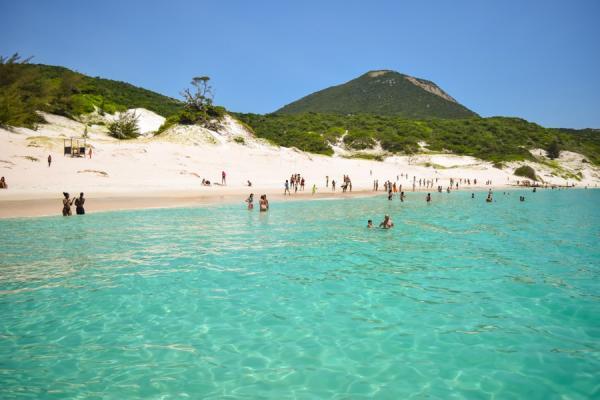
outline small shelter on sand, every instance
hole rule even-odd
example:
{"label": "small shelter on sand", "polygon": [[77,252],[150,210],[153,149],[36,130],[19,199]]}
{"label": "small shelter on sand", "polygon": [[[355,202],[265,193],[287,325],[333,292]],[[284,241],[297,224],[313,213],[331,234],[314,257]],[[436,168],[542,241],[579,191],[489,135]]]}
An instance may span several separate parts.
{"label": "small shelter on sand", "polygon": [[85,157],[86,151],[86,139],[82,138],[74,138],[72,137],[68,139],[63,139],[64,156],[70,155],[72,157]]}

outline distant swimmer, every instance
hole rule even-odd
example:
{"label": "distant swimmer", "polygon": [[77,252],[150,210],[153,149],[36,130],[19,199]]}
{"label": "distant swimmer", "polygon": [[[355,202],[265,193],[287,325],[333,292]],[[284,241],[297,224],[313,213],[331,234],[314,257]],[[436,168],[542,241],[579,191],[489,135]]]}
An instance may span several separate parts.
{"label": "distant swimmer", "polygon": [[474,193],[472,193],[471,198],[474,199],[475,197]]}
{"label": "distant swimmer", "polygon": [[384,219],[379,225],[380,228],[387,229],[392,228],[394,225],[389,215],[385,215],[384,218]]}
{"label": "distant swimmer", "polygon": [[430,203],[431,201],[431,195],[432,194],[428,193],[426,199],[427,203]]}
{"label": "distant swimmer", "polygon": [[373,228],[373,224],[372,220],[369,219],[368,221],[367,228]]}
{"label": "distant swimmer", "polygon": [[247,199],[245,201],[247,204],[247,208],[248,210],[252,210],[253,208],[253,193],[251,193]]}
{"label": "distant swimmer", "polygon": [[486,202],[492,202],[493,200],[491,190],[488,194],[487,199],[486,197]]}
{"label": "distant swimmer", "polygon": [[524,196],[520,196],[520,201],[523,202],[525,201],[525,197]]}

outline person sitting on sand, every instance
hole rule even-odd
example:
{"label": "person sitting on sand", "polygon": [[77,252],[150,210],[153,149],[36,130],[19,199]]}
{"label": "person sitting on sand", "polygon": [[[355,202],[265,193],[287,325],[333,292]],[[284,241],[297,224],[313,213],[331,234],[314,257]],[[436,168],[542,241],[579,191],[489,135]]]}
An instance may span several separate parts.
{"label": "person sitting on sand", "polygon": [[367,228],[373,228],[373,224],[372,220],[369,219],[368,221]]}
{"label": "person sitting on sand", "polygon": [[253,209],[253,194],[252,192],[246,200],[245,200],[248,205],[247,207],[249,211]]}
{"label": "person sitting on sand", "polygon": [[76,198],[74,201],[76,208],[76,214],[79,215],[84,215],[85,213],[84,206],[83,208],[85,201],[84,194],[85,193],[81,192],[79,198]]}
{"label": "person sitting on sand", "polygon": [[250,180],[247,180],[247,186],[250,187],[252,186],[252,184]]}
{"label": "person sitting on sand", "polygon": [[379,225],[379,227],[385,229],[389,229],[393,227],[394,225],[389,216],[389,215],[385,214],[384,219]]}
{"label": "person sitting on sand", "polygon": [[211,184],[211,182],[210,181],[203,178],[202,183],[203,186],[210,186]]}
{"label": "person sitting on sand", "polygon": [[62,215],[65,216],[70,216],[72,215],[71,206],[73,203],[74,199],[70,199],[69,196],[68,192],[63,192],[64,199],[63,200],[63,204]]}
{"label": "person sitting on sand", "polygon": [[269,204],[265,193],[261,197],[259,202],[260,210],[261,212],[265,211],[264,212],[268,211],[269,207]]}
{"label": "person sitting on sand", "polygon": [[7,189],[7,184],[4,176],[3,175],[0,179],[0,189]]}

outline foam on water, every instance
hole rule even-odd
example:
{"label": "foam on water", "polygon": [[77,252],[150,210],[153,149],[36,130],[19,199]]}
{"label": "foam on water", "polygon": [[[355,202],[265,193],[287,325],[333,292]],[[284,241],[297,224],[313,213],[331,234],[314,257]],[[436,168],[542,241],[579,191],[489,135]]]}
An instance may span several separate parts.
{"label": "foam on water", "polygon": [[[267,215],[238,206],[101,213],[69,218],[59,217],[0,221],[0,397],[205,398],[529,398],[590,398],[599,395],[600,348],[599,303],[600,251],[600,190],[497,193],[494,204],[485,204],[483,192],[471,200],[470,193],[433,194],[433,204],[426,205],[422,194],[409,193],[406,203],[388,202],[385,197],[319,202],[275,202]],[[391,214],[397,227],[388,231],[364,228],[369,217],[377,224],[385,213]],[[521,193],[528,197],[524,203],[517,201]]]}

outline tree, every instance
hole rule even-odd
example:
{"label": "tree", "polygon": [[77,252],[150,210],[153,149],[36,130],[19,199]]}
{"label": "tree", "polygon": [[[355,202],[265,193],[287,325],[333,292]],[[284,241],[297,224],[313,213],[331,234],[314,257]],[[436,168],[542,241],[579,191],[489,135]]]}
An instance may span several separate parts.
{"label": "tree", "polygon": [[559,157],[560,155],[561,149],[557,138],[550,143],[546,149],[547,156],[551,159],[555,159]]}
{"label": "tree", "polygon": [[119,114],[116,120],[108,124],[109,135],[118,139],[129,139],[136,138],[140,135],[138,123],[139,117],[135,112],[131,112],[127,111]]}
{"label": "tree", "polygon": [[225,111],[224,107],[213,106],[213,91],[209,83],[210,78],[206,76],[193,77],[191,84],[195,89],[185,89],[181,94],[184,98],[184,109],[179,115],[179,123],[184,124],[199,124],[205,127],[214,129],[218,127],[217,121],[223,118]]}

